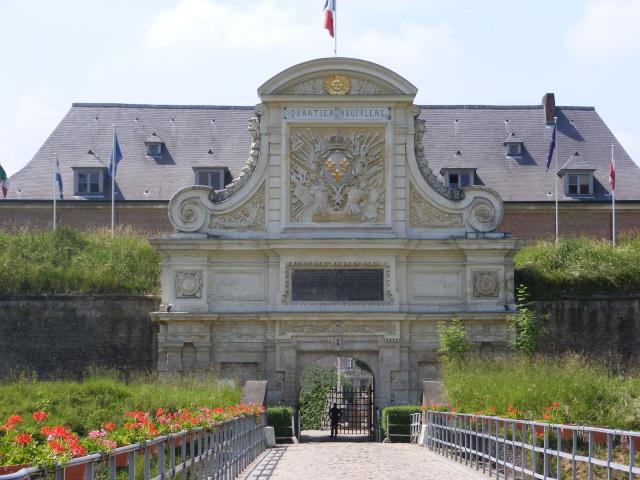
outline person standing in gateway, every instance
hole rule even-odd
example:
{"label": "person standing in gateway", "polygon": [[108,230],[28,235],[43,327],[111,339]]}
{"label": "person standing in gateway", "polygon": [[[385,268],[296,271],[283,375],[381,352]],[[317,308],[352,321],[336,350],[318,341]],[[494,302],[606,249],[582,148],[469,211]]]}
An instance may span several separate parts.
{"label": "person standing in gateway", "polygon": [[330,421],[330,425],[331,431],[330,438],[337,438],[338,423],[342,415],[341,409],[337,407],[335,402],[329,410]]}

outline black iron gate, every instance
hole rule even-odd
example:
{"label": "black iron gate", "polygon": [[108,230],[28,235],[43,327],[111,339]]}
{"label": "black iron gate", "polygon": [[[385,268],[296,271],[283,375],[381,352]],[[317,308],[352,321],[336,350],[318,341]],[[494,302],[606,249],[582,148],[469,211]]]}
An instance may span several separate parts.
{"label": "black iron gate", "polygon": [[366,387],[353,387],[349,386],[339,387],[333,387],[327,395],[325,402],[325,408],[322,423],[322,429],[330,429],[330,425],[329,410],[335,403],[342,413],[338,426],[338,434],[354,434],[367,435],[372,438],[375,436],[373,416],[374,412],[373,403],[373,388],[371,385]]}

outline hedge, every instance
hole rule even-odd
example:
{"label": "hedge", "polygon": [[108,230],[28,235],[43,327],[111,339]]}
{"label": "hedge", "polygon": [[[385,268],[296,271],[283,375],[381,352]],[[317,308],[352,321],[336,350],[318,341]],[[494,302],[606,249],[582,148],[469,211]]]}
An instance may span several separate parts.
{"label": "hedge", "polygon": [[402,406],[391,406],[383,408],[381,412],[381,428],[384,436],[393,442],[399,442],[408,443],[410,439],[410,428],[411,420],[410,415],[414,413],[420,413],[422,408],[418,405],[404,405]]}
{"label": "hedge", "polygon": [[278,438],[293,437],[295,433],[292,430],[292,419],[294,412],[293,407],[281,405],[279,406],[267,407],[267,425],[274,427],[275,436]]}

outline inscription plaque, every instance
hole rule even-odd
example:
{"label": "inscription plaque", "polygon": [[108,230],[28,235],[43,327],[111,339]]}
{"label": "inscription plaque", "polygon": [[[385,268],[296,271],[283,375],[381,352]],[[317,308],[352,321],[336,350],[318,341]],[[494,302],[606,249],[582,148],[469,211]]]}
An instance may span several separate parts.
{"label": "inscription plaque", "polygon": [[291,301],[310,301],[314,302],[331,301],[384,301],[384,269],[380,268],[356,269],[335,269],[292,269],[291,284]]}

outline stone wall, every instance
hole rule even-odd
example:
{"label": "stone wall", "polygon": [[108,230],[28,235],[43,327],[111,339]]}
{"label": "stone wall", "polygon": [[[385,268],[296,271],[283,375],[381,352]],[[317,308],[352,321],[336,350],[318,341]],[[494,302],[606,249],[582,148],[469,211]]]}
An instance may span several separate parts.
{"label": "stone wall", "polygon": [[579,298],[556,300],[542,300],[534,302],[533,307],[536,311],[550,313],[550,318],[546,325],[542,351],[549,353],[557,353],[569,351],[582,352],[590,355],[605,356],[616,355],[627,361],[632,360],[640,355],[640,295],[632,296],[596,296],[588,298]]}
{"label": "stone wall", "polygon": [[0,376],[5,377],[15,370],[27,370],[35,372],[42,378],[65,377],[79,377],[91,366],[121,369],[125,371],[154,370],[156,365],[156,336],[148,313],[157,310],[160,298],[151,296],[107,295],[25,295],[0,298]]}

